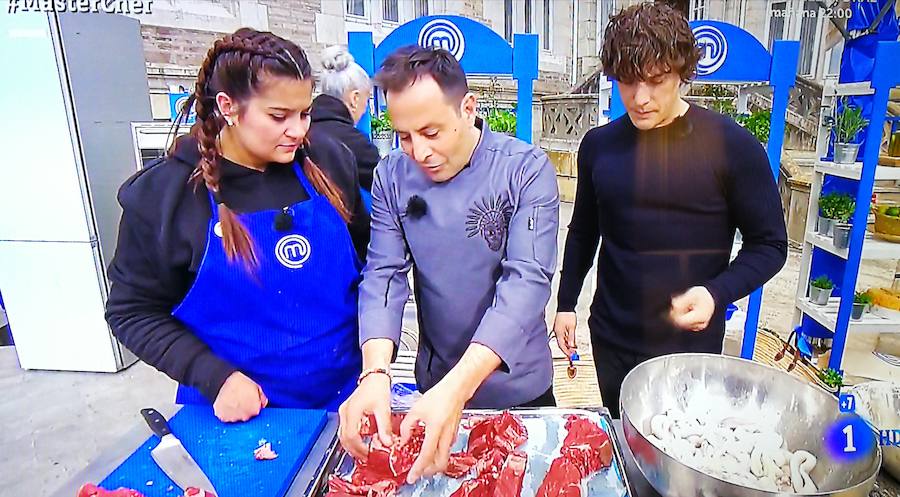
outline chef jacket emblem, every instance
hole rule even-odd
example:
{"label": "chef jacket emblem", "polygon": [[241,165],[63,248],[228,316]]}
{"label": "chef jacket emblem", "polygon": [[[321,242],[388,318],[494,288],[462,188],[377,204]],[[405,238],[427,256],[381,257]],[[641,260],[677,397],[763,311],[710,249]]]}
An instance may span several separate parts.
{"label": "chef jacket emblem", "polygon": [[513,209],[508,199],[498,196],[497,197],[483,198],[471,208],[467,217],[466,226],[468,237],[470,238],[480,235],[485,241],[491,250],[497,252],[502,248],[508,234],[509,224],[513,213]]}

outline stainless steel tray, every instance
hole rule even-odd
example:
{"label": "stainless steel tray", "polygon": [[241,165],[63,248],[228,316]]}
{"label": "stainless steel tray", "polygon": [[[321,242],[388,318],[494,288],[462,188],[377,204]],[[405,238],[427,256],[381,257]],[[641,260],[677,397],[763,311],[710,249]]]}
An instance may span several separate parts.
{"label": "stainless steel tray", "polygon": [[[584,416],[597,422],[608,433],[613,449],[613,460],[610,467],[601,471],[582,483],[582,497],[634,497],[626,473],[620,445],[607,409],[538,408],[534,409],[510,409],[513,413],[521,417],[529,433],[528,441],[522,448],[529,456],[528,464],[520,497],[534,497],[553,459],[557,457],[565,435],[565,416],[571,414]],[[449,497],[466,478],[454,479],[441,475],[421,480],[414,485],[405,485],[398,490],[397,497]],[[353,470],[354,460],[337,445],[328,467],[324,468],[323,475],[337,474],[345,478]],[[503,410],[464,410],[463,419],[470,417],[501,414]],[[328,492],[327,478],[320,478],[313,496],[322,497]],[[464,450],[468,440],[467,433],[461,433],[452,451]]]}

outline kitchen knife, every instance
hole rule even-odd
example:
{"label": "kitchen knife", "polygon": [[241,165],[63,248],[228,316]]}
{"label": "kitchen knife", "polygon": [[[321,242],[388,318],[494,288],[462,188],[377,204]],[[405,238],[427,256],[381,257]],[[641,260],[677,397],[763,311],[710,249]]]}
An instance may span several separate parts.
{"label": "kitchen knife", "polygon": [[183,490],[193,487],[218,495],[210,481],[181,443],[172,432],[164,416],[156,410],[151,408],[145,408],[140,411],[150,428],[162,441],[151,451],[151,456],[157,464],[170,479]]}

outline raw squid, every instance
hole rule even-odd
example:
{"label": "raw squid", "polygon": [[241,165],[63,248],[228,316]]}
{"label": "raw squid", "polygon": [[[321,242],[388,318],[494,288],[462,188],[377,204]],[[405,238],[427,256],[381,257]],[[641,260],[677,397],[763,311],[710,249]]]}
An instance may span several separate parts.
{"label": "raw squid", "polygon": [[775,492],[791,492],[799,494],[817,493],[818,489],[810,476],[817,463],[817,458],[809,452],[803,450],[791,451],[786,447],[784,439],[780,434],[753,422],[737,418],[717,419],[711,412],[687,413],[677,409],[671,409],[651,418],[649,440],[666,453],[693,468],[703,472],[734,483],[761,490]]}

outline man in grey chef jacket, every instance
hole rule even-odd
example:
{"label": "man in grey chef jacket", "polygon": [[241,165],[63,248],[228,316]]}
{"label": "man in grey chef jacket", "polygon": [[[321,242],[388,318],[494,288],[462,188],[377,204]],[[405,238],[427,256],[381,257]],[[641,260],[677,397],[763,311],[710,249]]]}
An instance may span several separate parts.
{"label": "man in grey chef jacket", "polygon": [[[357,391],[340,407],[341,443],[353,456],[365,458],[366,448],[359,436],[360,421],[368,414],[374,414],[383,444],[404,443],[414,425],[425,425],[425,444],[409,475],[410,481],[445,470],[463,408],[498,408],[556,405],[552,390],[552,362],[544,313],[551,291],[551,279],[556,266],[559,198],[554,167],[539,148],[505,135],[492,132],[476,114],[476,99],[457,60],[447,50],[405,46],[385,59],[375,83],[385,92],[387,107],[402,147],[383,159],[376,168],[372,190],[371,239],[359,297],[360,341],[365,359]],[[392,441],[390,425],[390,364],[400,338],[402,313],[409,294],[407,272],[413,270],[420,332],[415,374],[422,398],[411,408],[401,427],[401,440]]]}

